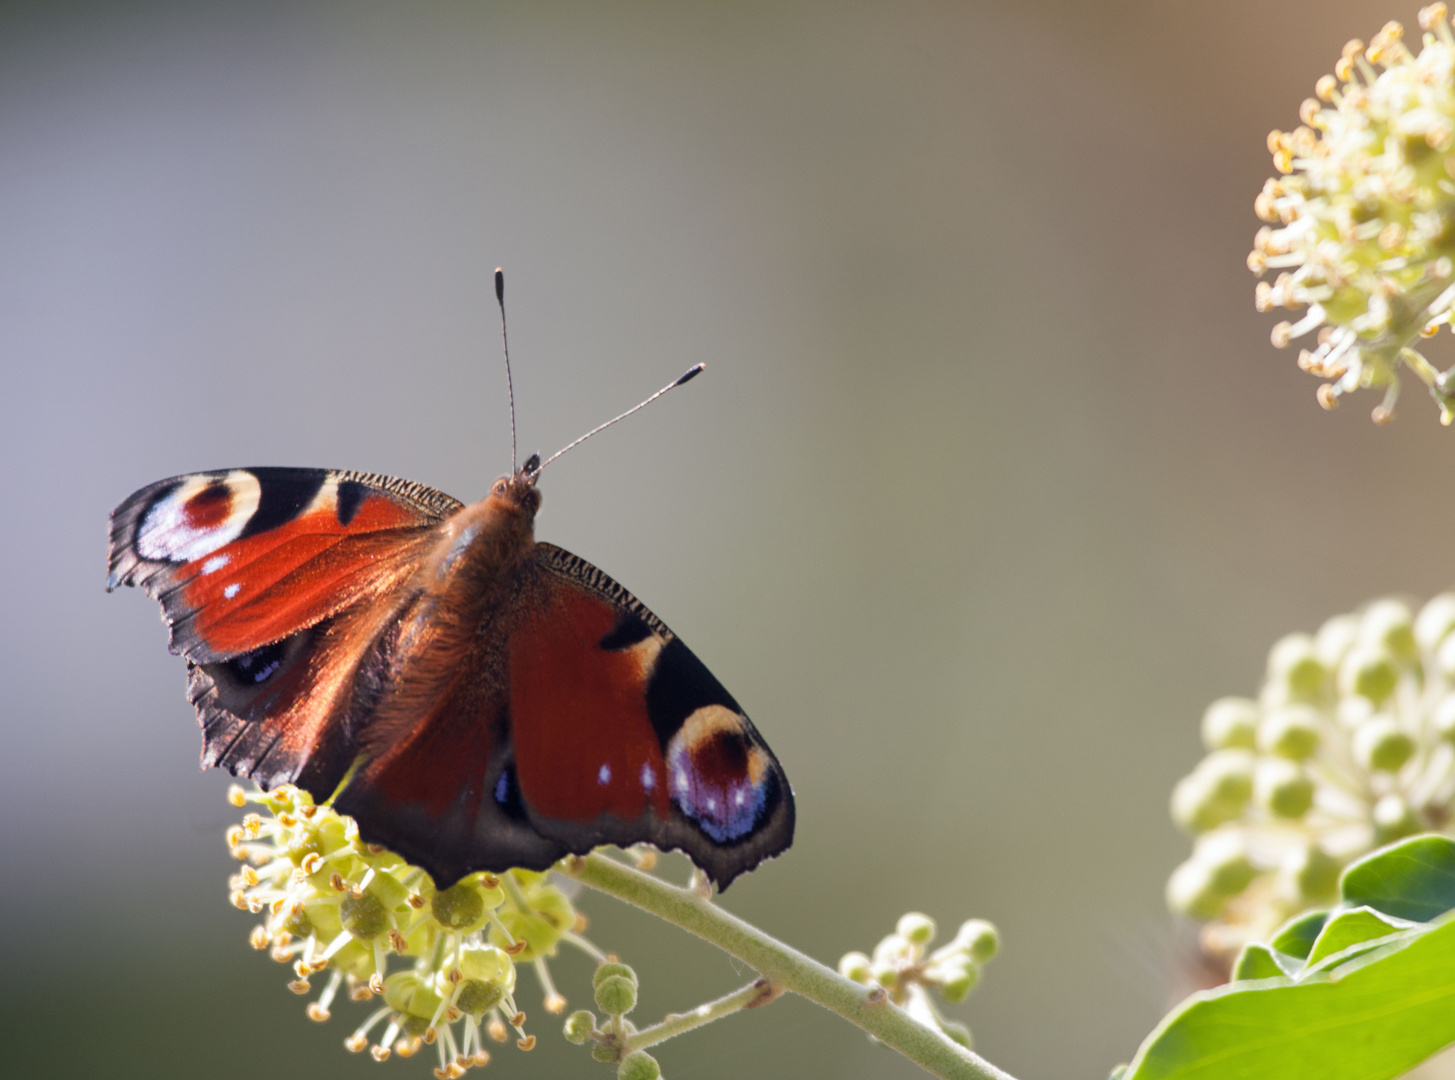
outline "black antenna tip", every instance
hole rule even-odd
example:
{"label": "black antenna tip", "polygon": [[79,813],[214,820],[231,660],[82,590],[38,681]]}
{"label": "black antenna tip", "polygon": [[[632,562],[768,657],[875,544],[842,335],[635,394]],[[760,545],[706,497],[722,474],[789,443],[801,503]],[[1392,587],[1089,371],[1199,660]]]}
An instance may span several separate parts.
{"label": "black antenna tip", "polygon": [[494,276],[495,290],[498,302],[503,306],[504,300],[504,280],[503,269],[497,267]]}
{"label": "black antenna tip", "polygon": [[695,365],[687,371],[672,384],[674,387],[679,386],[689,381],[705,370],[705,363],[700,363]]}

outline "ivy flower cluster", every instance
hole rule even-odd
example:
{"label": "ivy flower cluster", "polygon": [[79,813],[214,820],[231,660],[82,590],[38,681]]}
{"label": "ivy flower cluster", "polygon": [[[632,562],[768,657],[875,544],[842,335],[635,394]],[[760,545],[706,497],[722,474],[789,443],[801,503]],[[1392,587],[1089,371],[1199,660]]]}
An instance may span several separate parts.
{"label": "ivy flower cluster", "polygon": [[547,1012],[562,1013],[567,1001],[555,990],[546,961],[564,941],[603,961],[604,955],[580,935],[586,924],[548,875],[519,870],[471,874],[445,889],[437,889],[428,873],[380,846],[362,842],[353,820],[314,803],[308,793],[286,784],[266,793],[234,785],[227,794],[234,807],[257,807],[227,832],[228,849],[244,866],[228,881],[232,905],[264,918],[249,936],[252,945],[293,970],[289,990],[311,996],[317,979],[323,986],[305,1009],[311,1020],[326,1022],[341,991],[354,1001],[376,1005],[343,1043],[353,1052],[368,1051],[376,1061],[409,1056],[432,1044],[438,1055],[435,1078],[455,1078],[491,1059],[486,1042],[505,1043],[513,1027],[520,1050],[532,1050],[537,1038],[525,1032],[526,1015],[517,1004],[517,970],[530,965],[542,988]]}
{"label": "ivy flower cluster", "polygon": [[973,1044],[971,1032],[964,1024],[943,1017],[928,991],[934,989],[944,1001],[954,1004],[962,1002],[979,983],[982,968],[994,958],[1000,946],[997,928],[985,920],[973,919],[964,922],[950,942],[930,952],[937,929],[935,922],[924,914],[909,912],[899,919],[894,932],[880,941],[869,956],[860,952],[848,952],[838,962],[841,975],[864,985],[881,987],[895,1004],[902,1006],[915,1019],[969,1049]]}
{"label": "ivy flower cluster", "polygon": [[1342,867],[1372,849],[1420,831],[1451,831],[1455,780],[1455,594],[1441,594],[1415,612],[1399,599],[1379,599],[1360,612],[1331,618],[1314,634],[1292,633],[1276,643],[1269,654],[1266,677],[1258,699],[1227,697],[1209,705],[1201,725],[1207,756],[1175,786],[1170,807],[1175,822],[1195,838],[1191,857],[1173,872],[1166,889],[1170,908],[1205,922],[1201,940],[1208,953],[1229,958],[1248,941],[1261,940],[1292,915],[1333,902]]}
{"label": "ivy flower cluster", "polygon": [[1255,301],[1260,312],[1282,307],[1302,312],[1296,320],[1279,322],[1272,330],[1273,344],[1280,348],[1317,331],[1316,346],[1300,351],[1298,366],[1324,380],[1317,398],[1326,409],[1335,408],[1342,395],[1363,387],[1385,391],[1372,416],[1380,424],[1393,418],[1401,365],[1421,379],[1439,406],[1442,424],[1455,420],[1455,369],[1441,373],[1415,345],[1451,321],[1455,300],[1455,41],[1445,4],[1436,3],[1419,12],[1424,41],[1417,54],[1405,44],[1401,25],[1390,21],[1369,44],[1350,40],[1333,74],[1322,77],[1300,110],[1301,125],[1291,132],[1272,131],[1267,142],[1279,175],[1267,181],[1254,206],[1265,226],[1258,231],[1247,265],[1260,277],[1276,271],[1276,279],[1258,283]]}

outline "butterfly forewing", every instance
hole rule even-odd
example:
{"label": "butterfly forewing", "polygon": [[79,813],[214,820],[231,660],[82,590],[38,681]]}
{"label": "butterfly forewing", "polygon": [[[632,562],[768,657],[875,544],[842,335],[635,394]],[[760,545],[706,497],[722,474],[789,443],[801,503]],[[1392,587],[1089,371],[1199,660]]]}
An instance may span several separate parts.
{"label": "butterfly forewing", "polygon": [[353,754],[338,721],[353,701],[362,663],[400,597],[400,589],[438,522],[461,506],[458,501],[422,485],[376,475],[316,469],[252,468],[190,474],[154,483],[133,494],[112,512],[108,588],[138,584],[161,603],[173,650],[189,659],[189,692],[204,732],[203,765],[221,765],[266,785],[304,778],[316,795],[326,779],[341,777]]}

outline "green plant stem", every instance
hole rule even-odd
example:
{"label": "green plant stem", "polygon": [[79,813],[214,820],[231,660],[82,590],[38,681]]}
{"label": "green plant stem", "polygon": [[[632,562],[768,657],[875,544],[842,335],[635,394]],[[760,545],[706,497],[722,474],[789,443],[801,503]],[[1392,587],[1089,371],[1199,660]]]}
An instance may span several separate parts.
{"label": "green plant stem", "polygon": [[765,979],[759,979],[738,990],[683,1014],[671,1014],[658,1023],[638,1030],[627,1037],[625,1049],[629,1051],[646,1048],[746,1008],[765,1003],[775,995],[773,986]]}
{"label": "green plant stem", "polygon": [[657,916],[705,940],[750,965],[778,989],[794,992],[840,1015],[934,1075],[949,1080],[1013,1080],[1011,1076],[940,1033],[921,1024],[887,999],[883,990],[873,990],[852,981],[731,914],[692,891],[674,886],[597,853],[566,860],[565,869],[580,882]]}

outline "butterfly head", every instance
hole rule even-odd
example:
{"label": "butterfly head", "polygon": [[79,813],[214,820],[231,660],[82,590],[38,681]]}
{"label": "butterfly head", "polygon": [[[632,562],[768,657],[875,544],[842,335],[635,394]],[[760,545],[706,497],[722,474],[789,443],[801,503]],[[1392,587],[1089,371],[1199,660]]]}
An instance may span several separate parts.
{"label": "butterfly head", "polygon": [[533,518],[540,506],[541,496],[536,486],[541,467],[539,454],[533,454],[510,476],[499,477],[492,486],[490,500],[500,500]]}

